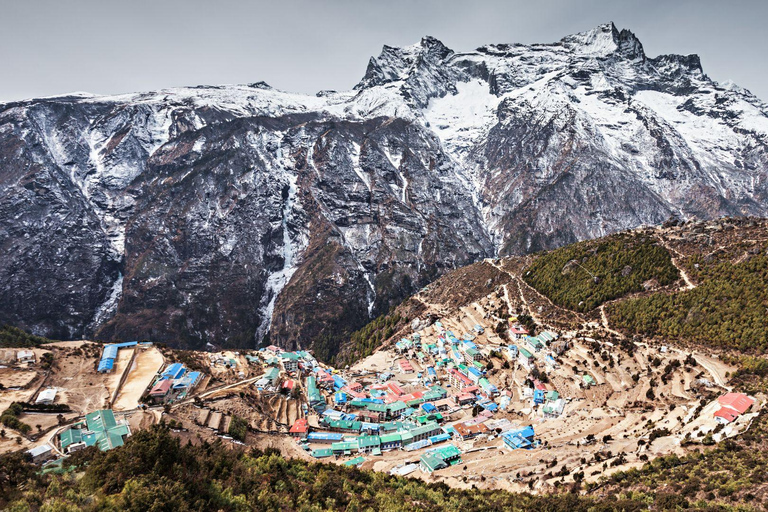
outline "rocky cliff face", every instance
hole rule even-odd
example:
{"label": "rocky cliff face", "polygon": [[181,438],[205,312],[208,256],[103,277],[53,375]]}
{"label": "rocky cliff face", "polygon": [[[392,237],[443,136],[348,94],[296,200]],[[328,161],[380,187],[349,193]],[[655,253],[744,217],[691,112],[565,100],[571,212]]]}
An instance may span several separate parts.
{"label": "rocky cliff face", "polygon": [[344,336],[449,269],[494,255],[530,252],[674,217],[768,214],[768,107],[745,90],[709,80],[695,55],[648,58],[636,36],[611,24],[546,45],[493,45],[458,54],[431,37],[409,48],[386,48],[370,62],[364,77],[352,91],[300,95],[277,91],[264,84],[187,88],[109,97],[73,95],[0,105],[0,319],[51,337],[149,338],[194,348],[210,343],[247,347],[268,338],[286,346],[314,346],[325,358],[333,355]]}

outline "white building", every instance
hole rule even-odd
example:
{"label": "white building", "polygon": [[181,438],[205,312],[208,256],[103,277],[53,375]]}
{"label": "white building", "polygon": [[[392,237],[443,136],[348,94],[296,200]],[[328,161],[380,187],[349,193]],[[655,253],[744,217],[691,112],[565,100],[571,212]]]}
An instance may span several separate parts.
{"label": "white building", "polygon": [[19,350],[17,353],[17,363],[35,363],[35,356],[33,351],[29,350]]}
{"label": "white building", "polygon": [[52,404],[55,400],[56,395],[57,391],[55,388],[47,388],[39,393],[37,398],[35,402],[37,404]]}

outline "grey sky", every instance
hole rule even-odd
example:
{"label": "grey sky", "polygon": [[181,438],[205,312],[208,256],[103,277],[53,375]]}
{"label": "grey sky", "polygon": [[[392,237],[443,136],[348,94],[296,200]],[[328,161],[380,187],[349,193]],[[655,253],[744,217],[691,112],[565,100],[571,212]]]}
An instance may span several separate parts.
{"label": "grey sky", "polygon": [[768,1],[727,1],[537,0],[533,1],[367,0],[177,1],[68,1],[0,0],[0,102],[77,91],[105,94],[147,90],[183,85],[264,82],[281,89],[312,93],[322,89],[349,89],[362,77],[369,57],[378,54],[383,44],[398,46],[413,44],[424,35],[433,35],[458,52],[491,43],[550,42],[608,21],[637,33],[649,57],[664,53],[699,53],[705,72],[717,80],[731,79],[768,102],[768,68],[764,52],[768,49]]}

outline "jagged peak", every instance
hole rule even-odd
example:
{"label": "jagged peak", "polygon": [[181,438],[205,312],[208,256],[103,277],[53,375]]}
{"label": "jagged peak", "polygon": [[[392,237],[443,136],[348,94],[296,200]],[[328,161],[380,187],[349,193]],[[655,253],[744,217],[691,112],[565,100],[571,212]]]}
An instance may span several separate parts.
{"label": "jagged peak", "polygon": [[396,47],[384,45],[378,57],[371,57],[364,77],[354,88],[359,89],[382,84],[406,78],[417,65],[422,62],[437,63],[452,55],[453,51],[447,47],[439,40],[431,36],[425,36],[416,44],[404,47]]}
{"label": "jagged peak", "polygon": [[625,29],[619,30],[612,21],[598,26],[593,29],[564,37],[560,42],[566,47],[579,54],[590,55],[597,57],[607,57],[611,55],[618,55],[631,59],[644,59],[645,55],[642,44],[632,31]]}
{"label": "jagged peak", "polygon": [[664,54],[651,59],[651,63],[658,68],[664,67],[667,68],[673,68],[685,72],[692,72],[700,74],[703,74],[703,70],[700,58],[697,54],[682,55],[674,54]]}

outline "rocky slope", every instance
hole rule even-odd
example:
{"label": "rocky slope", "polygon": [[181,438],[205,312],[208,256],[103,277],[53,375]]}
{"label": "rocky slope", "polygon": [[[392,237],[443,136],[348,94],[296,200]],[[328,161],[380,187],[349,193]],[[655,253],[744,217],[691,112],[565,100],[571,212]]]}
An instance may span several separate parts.
{"label": "rocky slope", "polygon": [[265,338],[287,346],[314,346],[329,357],[345,335],[451,268],[497,254],[526,253],[645,224],[657,224],[670,217],[711,217],[768,214],[768,106],[743,89],[709,80],[695,55],[648,58],[635,35],[610,24],[545,45],[493,45],[457,54],[432,37],[408,48],[384,47],[353,91],[298,95],[275,90],[264,84],[185,88],[108,97],[81,94],[0,104],[0,319],[51,337],[150,338],[189,347],[212,343],[249,347]]}

